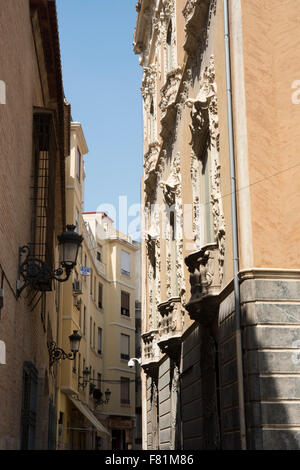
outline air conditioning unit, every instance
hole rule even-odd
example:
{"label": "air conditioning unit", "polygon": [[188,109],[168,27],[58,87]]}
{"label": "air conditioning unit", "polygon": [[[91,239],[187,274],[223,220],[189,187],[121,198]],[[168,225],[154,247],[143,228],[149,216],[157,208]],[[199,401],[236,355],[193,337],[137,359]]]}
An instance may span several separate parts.
{"label": "air conditioning unit", "polygon": [[82,284],[81,280],[74,280],[73,285],[73,295],[77,295],[82,294]]}

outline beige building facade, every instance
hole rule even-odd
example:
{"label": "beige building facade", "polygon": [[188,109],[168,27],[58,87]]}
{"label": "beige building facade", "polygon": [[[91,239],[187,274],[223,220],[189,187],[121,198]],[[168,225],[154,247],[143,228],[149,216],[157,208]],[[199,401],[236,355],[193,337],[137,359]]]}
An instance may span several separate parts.
{"label": "beige building facade", "polygon": [[143,73],[142,85],[144,136],[143,218],[144,240],[142,246],[143,283],[142,288],[143,449],[299,449],[298,383],[299,363],[296,358],[299,336],[298,314],[300,297],[299,278],[299,262],[295,254],[299,248],[298,167],[299,141],[296,137],[300,110],[292,96],[298,72],[295,59],[298,34],[293,21],[299,11],[299,2],[293,0],[264,2],[257,0],[140,0],[137,4],[137,21],[134,39],[134,52],[139,55]]}
{"label": "beige building facade", "polygon": [[78,330],[82,338],[79,352],[75,362],[65,360],[60,367],[60,399],[58,409],[58,449],[86,449],[95,450],[135,448],[135,426],[136,422],[135,397],[136,372],[128,366],[129,359],[135,356],[135,306],[139,299],[138,283],[139,276],[137,259],[140,251],[139,244],[117,231],[113,226],[113,222],[104,212],[84,212],[84,157],[88,151],[81,124],[72,121],[71,128],[71,152],[66,164],[67,222],[76,225],[78,231],[84,238],[78,258],[78,265],[73,274],[73,278],[63,285],[63,312],[61,330],[62,337],[66,339],[73,330]]}

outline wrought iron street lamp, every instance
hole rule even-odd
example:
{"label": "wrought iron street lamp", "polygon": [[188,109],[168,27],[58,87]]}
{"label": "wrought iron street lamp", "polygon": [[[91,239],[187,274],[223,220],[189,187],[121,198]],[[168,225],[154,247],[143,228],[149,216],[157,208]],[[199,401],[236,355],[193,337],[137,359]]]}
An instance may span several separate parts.
{"label": "wrought iron street lamp", "polygon": [[[60,251],[60,263],[61,267],[54,269],[50,267],[42,260],[33,256],[29,246],[25,245],[19,249],[19,265],[17,285],[17,295],[20,296],[21,292],[29,285],[34,289],[38,291],[47,291],[51,290],[51,285],[53,278],[59,282],[64,282],[68,280],[72,270],[76,265],[79,248],[84,238],[75,231],[75,225],[67,225],[67,231],[63,232],[58,238]],[[23,280],[23,285],[21,285],[21,280]]]}
{"label": "wrought iron street lamp", "polygon": [[[91,373],[90,369],[88,367],[84,367],[86,368],[82,370],[83,376],[79,376],[78,379],[78,386],[79,390],[84,390],[88,384],[90,380],[89,381],[89,377]],[[81,383],[80,379],[84,379],[83,380]]]}
{"label": "wrought iron street lamp", "polygon": [[105,395],[105,399],[101,398],[103,397],[103,393],[99,388],[98,390],[97,388],[93,390],[93,400],[95,401],[96,405],[101,405],[106,404],[109,402],[111,394],[111,391],[108,389],[107,388],[104,394]]}
{"label": "wrought iron street lamp", "polygon": [[69,336],[71,353],[67,353],[61,348],[57,347],[56,343],[52,341],[49,345],[49,358],[50,368],[56,362],[60,360],[64,360],[67,359],[71,360],[75,360],[77,354],[79,350],[81,338],[81,336],[79,335],[77,330],[74,330],[72,335]]}

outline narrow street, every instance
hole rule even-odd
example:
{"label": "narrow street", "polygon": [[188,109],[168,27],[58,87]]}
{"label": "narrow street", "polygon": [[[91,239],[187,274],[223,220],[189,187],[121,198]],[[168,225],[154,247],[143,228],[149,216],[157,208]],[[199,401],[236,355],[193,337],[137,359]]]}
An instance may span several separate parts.
{"label": "narrow street", "polygon": [[300,450],[300,236],[300,141],[299,0],[0,0],[0,451],[92,451],[100,465],[125,465],[132,468],[154,465],[201,465],[200,451]]}

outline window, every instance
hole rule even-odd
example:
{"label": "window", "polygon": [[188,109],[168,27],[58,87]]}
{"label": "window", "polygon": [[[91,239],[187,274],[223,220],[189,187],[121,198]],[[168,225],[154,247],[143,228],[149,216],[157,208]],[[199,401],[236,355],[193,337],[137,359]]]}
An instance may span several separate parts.
{"label": "window", "polygon": [[101,391],[102,376],[99,372],[97,375],[97,388]]}
{"label": "window", "polygon": [[155,112],[154,101],[152,97],[150,107],[149,126],[149,131],[150,143],[154,142],[156,139],[156,119]]}
{"label": "window", "polygon": [[211,197],[211,159],[210,152],[207,148],[202,158],[202,170],[201,175],[202,177],[200,195],[200,200],[202,205],[203,223],[204,229],[203,233],[204,235],[203,244],[211,243],[215,241],[214,237],[213,220],[212,208]]}
{"label": "window", "polygon": [[92,317],[90,317],[90,346],[92,346],[92,337],[93,333],[92,328],[93,326],[92,321]]}
{"label": "window", "polygon": [[121,334],[121,359],[128,360],[130,359],[130,336],[123,334]]}
{"label": "window", "polygon": [[76,226],[75,230],[78,234],[79,232],[79,212],[77,208],[76,207],[75,214],[75,226]]}
{"label": "window", "polygon": [[37,394],[38,372],[34,365],[30,362],[25,362],[23,369],[23,384],[22,399],[21,422],[21,449],[27,450],[31,450],[35,448],[35,442],[37,403]]}
{"label": "window", "polygon": [[123,377],[121,377],[121,396],[120,398],[121,404],[130,404],[130,379]]}
{"label": "window", "polygon": [[93,330],[93,347],[95,350],[95,340],[96,326],[95,322],[94,321]]}
{"label": "window", "polygon": [[86,331],[86,308],[84,305],[84,310],[83,325],[83,334],[85,337]]}
{"label": "window", "polygon": [[98,328],[98,354],[101,354],[102,352],[102,328]]}
{"label": "window", "polygon": [[81,154],[78,147],[77,147],[76,164],[76,176],[79,182],[80,182],[81,178]]}
{"label": "window", "polygon": [[121,314],[129,317],[130,315],[130,294],[126,292],[122,291],[121,292]]}
{"label": "window", "polygon": [[102,300],[103,291],[103,287],[101,283],[99,283],[98,286],[98,308],[102,309],[103,307],[103,302],[102,304],[103,298]]}
{"label": "window", "polygon": [[81,373],[81,355],[82,354],[78,353],[78,374],[80,377]]}
{"label": "window", "polygon": [[121,272],[123,275],[130,276],[130,254],[122,250],[121,253]]}
{"label": "window", "polygon": [[166,62],[166,71],[167,73],[171,71],[173,66],[173,60],[172,53],[173,55],[172,45],[173,29],[172,25],[172,21],[170,20],[168,27],[167,34],[166,43],[167,41],[167,46],[166,55],[167,53]]}
{"label": "window", "polygon": [[102,247],[99,245],[98,244],[97,251],[97,260],[100,262],[102,262]]}
{"label": "window", "polygon": [[[31,222],[31,246],[32,254],[41,260],[46,262],[49,266],[53,266],[54,257],[53,244],[55,212],[56,173],[57,151],[57,144],[55,134],[54,118],[51,112],[35,112],[33,116],[33,166],[31,186],[32,215]],[[44,290],[51,290],[51,281],[44,284]]]}

